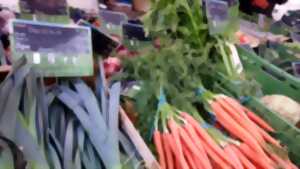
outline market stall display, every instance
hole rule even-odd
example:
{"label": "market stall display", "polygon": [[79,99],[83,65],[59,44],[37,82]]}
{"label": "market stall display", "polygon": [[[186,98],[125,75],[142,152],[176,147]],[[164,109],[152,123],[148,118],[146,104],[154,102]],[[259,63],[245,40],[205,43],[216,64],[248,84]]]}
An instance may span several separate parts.
{"label": "market stall display", "polygon": [[[295,28],[291,31],[286,29],[289,25],[275,27],[278,22],[258,16],[239,13],[244,1],[194,0],[160,0],[142,2],[132,1],[139,9],[132,8],[130,4],[119,4],[115,1],[100,1],[107,4],[108,8],[96,14],[88,10],[72,9],[72,18],[77,25],[53,24],[36,21],[14,20],[12,24],[11,45],[6,51],[12,50],[13,66],[0,66],[0,168],[15,169],[188,169],[298,169],[300,165],[300,131],[298,127],[300,123],[299,96],[300,81],[297,75],[297,64],[299,60],[300,45],[295,39]],[[277,2],[251,0],[251,5],[270,14]],[[146,14],[137,20],[129,14],[133,11]],[[118,7],[118,12],[108,10]],[[34,12],[40,9],[32,8]]]}
{"label": "market stall display", "polygon": [[[119,127],[119,109],[120,83],[115,83],[109,88],[106,87],[104,77],[99,77],[96,96],[92,91],[81,79],[74,79],[61,81],[46,88],[36,72],[30,67],[25,65],[27,59],[23,58],[13,66],[13,70],[1,84],[1,98],[8,97],[7,101],[2,101],[0,106],[1,110],[1,147],[5,152],[5,156],[1,156],[1,161],[1,166],[11,168],[17,165],[19,169],[26,165],[26,168],[37,168],[42,169],[53,168],[57,169],[62,168],[84,167],[85,168],[102,168],[101,166],[108,168],[140,168],[145,165],[149,166],[149,164],[145,164],[139,154],[139,150],[135,148],[134,142],[130,140],[128,131]],[[11,143],[20,148],[20,150],[11,148]],[[17,157],[12,155],[18,151],[22,151]],[[23,89],[25,93],[19,95]],[[105,95],[107,91],[109,95]],[[2,161],[5,159],[9,161]]]}

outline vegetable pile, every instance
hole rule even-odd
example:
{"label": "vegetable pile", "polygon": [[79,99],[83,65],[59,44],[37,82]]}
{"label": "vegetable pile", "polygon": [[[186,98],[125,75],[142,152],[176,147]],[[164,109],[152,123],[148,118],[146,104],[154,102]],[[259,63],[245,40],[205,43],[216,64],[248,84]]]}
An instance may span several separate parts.
{"label": "vegetable pile", "polygon": [[[274,130],[265,122],[248,109],[240,104],[238,100],[221,95],[215,96],[206,92],[199,100],[199,89],[203,89],[217,93],[223,93],[245,101],[248,96],[262,96],[264,88],[256,80],[252,72],[239,72],[240,68],[233,58],[235,51],[233,34],[236,30],[234,26],[220,34],[210,34],[210,29],[202,1],[196,0],[154,0],[150,10],[144,18],[144,25],[149,35],[160,42],[159,47],[148,46],[139,50],[139,56],[124,60],[123,71],[115,79],[121,76],[122,80],[137,81],[139,86],[137,94],[132,97],[138,114],[138,127],[145,138],[148,138],[153,135],[156,146],[162,168],[178,167],[185,168],[298,168],[288,159],[288,153],[295,164],[299,165],[297,151],[299,147],[292,138],[290,133],[283,134],[286,125],[280,125],[280,131]],[[161,106],[160,97],[162,88],[169,106]],[[200,136],[195,127],[196,121],[205,133],[210,137]],[[237,11],[234,7],[229,11],[229,15],[235,15]],[[195,132],[190,133],[186,128],[194,125]],[[191,124],[186,115],[190,115],[195,121]],[[215,147],[208,147],[212,142],[208,140],[214,141]],[[156,104],[160,104],[158,114],[156,108]],[[273,124],[281,119],[275,119],[272,124],[275,129]],[[299,131],[292,129],[294,135]],[[174,124],[177,130],[174,134]],[[180,112],[187,112],[185,116]],[[153,120],[155,130],[153,134]],[[196,132],[198,137],[194,138]]]}
{"label": "vegetable pile", "polygon": [[272,137],[269,133],[275,130],[254,113],[242,105],[234,99],[223,95],[213,95],[209,94],[210,98],[206,100],[208,105],[214,114],[216,119],[214,126],[203,121],[202,117],[195,117],[185,112],[180,111],[165,102],[160,102],[153,137],[154,143],[159,156],[159,160],[161,168],[172,169],[172,168],[193,169],[203,168],[208,169],[216,168],[225,169],[253,169],[257,168],[272,169],[280,168],[289,169],[298,169],[289,159],[286,151],[277,140]]}
{"label": "vegetable pile", "polygon": [[[133,51],[134,55],[124,60],[124,66],[118,58],[110,57],[99,68],[99,74],[95,79],[95,90],[92,90],[81,78],[56,79],[56,83],[44,86],[44,80],[37,71],[27,65],[25,58],[20,59],[7,77],[0,85],[0,169],[136,169],[149,168],[138,143],[119,118],[119,110],[124,115],[120,102],[122,98],[124,110],[134,114],[138,111],[137,119],[140,131],[149,142],[149,147],[154,144],[154,152],[158,154],[159,168],[164,169],[298,169],[300,148],[297,142],[300,132],[277,116],[264,117],[261,112],[271,113],[263,105],[258,109],[251,109],[241,104],[246,102],[245,96],[254,96],[263,94],[261,88],[249,72],[242,72],[234,56],[237,52],[234,44],[235,21],[231,21],[233,26],[219,34],[212,34],[201,0],[152,0],[152,7],[145,17],[144,22],[147,33],[160,44],[155,46],[148,45],[138,51]],[[122,90],[121,83],[114,80],[119,78],[139,85],[129,89],[135,89],[139,92],[132,92],[134,96],[121,97]],[[230,8],[229,15],[236,16],[238,10],[237,5]],[[261,6],[266,6],[264,1],[256,0],[252,2]],[[111,79],[111,85],[106,85],[106,77]],[[270,119],[274,119],[271,127],[266,121]],[[282,123],[276,127],[275,122]],[[143,141],[138,137],[139,144]]]}
{"label": "vegetable pile", "polygon": [[42,79],[36,71],[26,65],[26,59],[22,58],[14,67],[12,71],[0,86],[0,125],[0,168],[7,169],[94,169],[105,168],[110,169],[133,168],[143,168],[144,165],[138,152],[128,135],[119,125],[119,109],[120,83],[114,83],[109,89],[105,85],[103,67],[100,72],[102,76],[98,78],[97,92],[96,94],[80,79],[57,80],[58,82],[50,86],[45,87]]}
{"label": "vegetable pile", "polygon": [[[160,48],[149,46],[139,50],[140,56],[124,60],[124,71],[120,75],[123,80],[131,80],[140,81],[141,90],[135,98],[137,110],[141,115],[139,116],[141,122],[140,126],[142,133],[149,133],[147,130],[154,119],[152,115],[155,110],[160,87],[163,87],[168,100],[172,105],[176,105],[179,109],[191,112],[197,112],[193,104],[196,100],[195,90],[202,86],[207,89],[214,91],[216,87],[219,83],[218,78],[224,76],[240,84],[242,95],[257,93],[258,88],[256,82],[251,78],[242,73],[238,73],[231,57],[231,51],[229,45],[233,40],[235,29],[234,25],[223,34],[210,36],[207,20],[203,8],[202,1],[196,0],[161,0],[157,1],[153,1],[151,9],[144,18],[144,24],[145,28],[153,38],[158,38],[160,42]],[[239,9],[233,11],[229,14],[235,14]]]}

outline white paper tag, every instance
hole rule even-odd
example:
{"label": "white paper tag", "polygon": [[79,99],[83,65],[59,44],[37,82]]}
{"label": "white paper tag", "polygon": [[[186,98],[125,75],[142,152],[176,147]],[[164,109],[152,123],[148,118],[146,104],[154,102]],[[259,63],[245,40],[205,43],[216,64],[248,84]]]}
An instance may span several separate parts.
{"label": "white paper tag", "polygon": [[77,63],[78,60],[77,57],[73,57],[72,59],[72,63],[75,65],[77,65],[78,61]]}
{"label": "white paper tag", "polygon": [[135,44],[133,40],[130,40],[130,45],[133,46],[135,45],[133,44]]}
{"label": "white paper tag", "polygon": [[55,64],[55,55],[51,53],[49,53],[48,56],[48,62],[51,64]]}
{"label": "white paper tag", "polygon": [[111,24],[109,23],[107,23],[106,26],[107,29],[111,29]]}
{"label": "white paper tag", "polygon": [[64,60],[63,58],[65,65],[68,61],[68,57],[64,57]]}
{"label": "white paper tag", "polygon": [[40,64],[41,62],[41,58],[40,53],[35,52],[34,54],[33,52],[33,63],[36,64]]}

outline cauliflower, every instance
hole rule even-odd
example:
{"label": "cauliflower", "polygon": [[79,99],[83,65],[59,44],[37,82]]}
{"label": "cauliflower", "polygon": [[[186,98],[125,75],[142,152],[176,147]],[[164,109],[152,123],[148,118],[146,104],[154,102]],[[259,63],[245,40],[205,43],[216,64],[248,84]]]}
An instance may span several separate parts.
{"label": "cauliflower", "polygon": [[296,125],[300,120],[300,107],[299,103],[288,97],[281,95],[267,95],[269,96],[264,96],[261,100],[262,103],[271,110],[278,113],[279,115],[294,125]]}

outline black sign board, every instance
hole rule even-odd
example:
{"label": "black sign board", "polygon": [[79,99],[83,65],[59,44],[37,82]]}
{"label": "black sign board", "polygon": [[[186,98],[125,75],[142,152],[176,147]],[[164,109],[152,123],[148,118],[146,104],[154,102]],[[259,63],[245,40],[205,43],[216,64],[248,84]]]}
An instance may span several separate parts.
{"label": "black sign board", "polygon": [[103,10],[101,11],[100,12],[100,16],[102,20],[106,23],[109,23],[115,25],[120,25],[124,22],[128,20],[127,16],[123,13],[111,11]]}
{"label": "black sign board", "polygon": [[112,34],[121,38],[122,36],[122,23],[127,22],[128,20],[127,16],[123,13],[119,12],[105,10],[101,10],[100,13],[101,22],[102,22],[100,29],[105,32]]}
{"label": "black sign board", "polygon": [[31,14],[39,14],[39,13],[47,15],[67,15],[67,1],[65,0],[20,0],[20,4],[21,10],[22,13]]}
{"label": "black sign board", "polygon": [[81,20],[80,22],[79,20],[79,24],[83,26],[87,26],[91,28],[92,32],[92,38],[93,50],[94,52],[103,56],[109,56],[109,54],[117,48],[120,44],[117,42],[110,36],[99,29],[95,27],[91,24],[85,21]]}
{"label": "black sign board", "polygon": [[88,45],[83,45],[88,43],[87,39],[89,32],[85,29],[78,29],[58,27],[50,27],[46,25],[41,25],[21,24],[14,24],[14,34],[15,50],[18,52],[29,52],[52,53],[58,53],[70,55],[79,54],[90,54],[91,52]]}
{"label": "black sign board", "polygon": [[293,41],[296,42],[300,43],[300,32],[291,32],[291,36]]}
{"label": "black sign board", "polygon": [[150,38],[146,36],[145,31],[143,26],[139,24],[125,23],[122,25],[123,29],[123,34],[124,38],[128,39],[132,39],[142,41],[148,41],[152,40]]}
{"label": "black sign board", "polygon": [[28,59],[28,63],[33,65],[41,69],[45,76],[81,76],[92,75],[93,71],[93,58],[91,38],[91,32],[89,28],[77,26],[68,26],[38,22],[34,22],[21,20],[15,20],[13,23],[13,33],[11,39],[12,42],[13,56],[14,61],[25,55]]}
{"label": "black sign board", "polygon": [[293,62],[292,65],[293,71],[295,76],[299,78],[300,78],[300,62]]}

